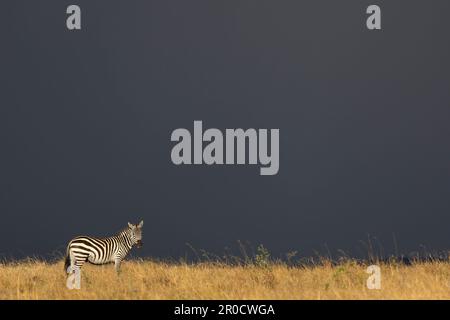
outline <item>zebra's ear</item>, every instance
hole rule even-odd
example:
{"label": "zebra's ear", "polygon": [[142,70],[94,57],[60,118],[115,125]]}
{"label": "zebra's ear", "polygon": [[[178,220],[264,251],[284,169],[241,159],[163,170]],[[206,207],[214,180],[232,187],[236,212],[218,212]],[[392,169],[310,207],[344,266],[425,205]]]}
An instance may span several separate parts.
{"label": "zebra's ear", "polygon": [[128,222],[128,227],[131,229],[135,228],[134,227],[134,225]]}
{"label": "zebra's ear", "polygon": [[143,219],[139,224],[138,227],[141,228],[142,228],[144,221],[143,223]]}

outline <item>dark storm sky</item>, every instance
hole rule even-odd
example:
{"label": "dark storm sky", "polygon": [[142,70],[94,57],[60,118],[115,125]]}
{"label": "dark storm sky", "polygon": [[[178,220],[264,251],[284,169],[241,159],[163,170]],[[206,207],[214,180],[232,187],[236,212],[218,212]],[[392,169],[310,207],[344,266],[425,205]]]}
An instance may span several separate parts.
{"label": "dark storm sky", "polygon": [[[379,239],[386,252],[393,251],[393,233],[402,252],[417,250],[422,245],[435,250],[450,248],[450,80],[449,1],[277,1],[273,0],[205,1],[109,1],[5,1],[0,4],[0,212],[1,218],[0,257],[22,257],[28,255],[50,255],[56,250],[64,251],[68,239],[79,234],[105,236],[143,218],[145,247],[135,255],[158,257],[180,257],[191,252],[185,244],[222,254],[226,247],[235,248],[238,240],[264,244],[276,257],[295,249],[302,255],[342,249],[355,255],[366,253],[360,242],[369,234]],[[177,128],[193,128],[193,120],[202,120],[205,128],[280,128],[280,170],[277,176],[259,176],[259,166],[174,166],[170,160],[170,133]],[[367,5],[376,3],[382,7],[382,31],[367,31],[365,24]],[[82,8],[82,31],[71,32],[66,29],[66,6],[75,3]]]}

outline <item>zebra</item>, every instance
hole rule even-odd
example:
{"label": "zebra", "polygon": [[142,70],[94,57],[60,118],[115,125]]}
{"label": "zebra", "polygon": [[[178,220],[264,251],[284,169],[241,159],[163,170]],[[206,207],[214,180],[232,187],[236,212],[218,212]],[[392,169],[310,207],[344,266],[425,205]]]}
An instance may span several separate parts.
{"label": "zebra", "polygon": [[66,253],[64,269],[68,275],[76,268],[81,269],[85,262],[88,262],[95,265],[100,265],[110,263],[114,263],[115,269],[118,274],[120,271],[120,264],[134,245],[139,248],[143,245],[142,236],[143,220],[140,223],[135,225],[130,223],[129,222],[127,227],[114,236],[101,239],[87,236],[80,236],[76,237],[69,242]]}

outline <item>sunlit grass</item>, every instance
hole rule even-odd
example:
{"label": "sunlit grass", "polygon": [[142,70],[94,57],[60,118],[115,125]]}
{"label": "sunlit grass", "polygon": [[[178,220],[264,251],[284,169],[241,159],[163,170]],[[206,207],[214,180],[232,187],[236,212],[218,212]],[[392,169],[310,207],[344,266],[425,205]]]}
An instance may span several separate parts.
{"label": "sunlit grass", "polygon": [[417,263],[410,266],[393,263],[381,263],[381,290],[369,290],[366,286],[368,275],[366,271],[367,266],[349,260],[337,265],[325,262],[319,265],[306,267],[297,266],[293,267],[283,263],[271,262],[263,265],[253,264],[234,265],[210,262],[193,264],[183,263],[170,263],[136,260],[123,262],[121,275],[117,275],[112,265],[100,266],[85,265],[82,270],[81,290],[69,290],[66,286],[66,278],[63,268],[63,262],[49,263],[36,260],[0,264],[0,299],[450,299],[450,264],[446,262],[437,262]]}

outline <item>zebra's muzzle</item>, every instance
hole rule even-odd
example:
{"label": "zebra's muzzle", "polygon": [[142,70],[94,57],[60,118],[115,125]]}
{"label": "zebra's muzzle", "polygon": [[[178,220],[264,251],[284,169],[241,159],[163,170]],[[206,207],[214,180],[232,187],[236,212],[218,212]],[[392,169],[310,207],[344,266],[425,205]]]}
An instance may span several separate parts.
{"label": "zebra's muzzle", "polygon": [[143,244],[142,240],[138,240],[136,243],[136,247],[139,248],[140,248],[144,245]]}

